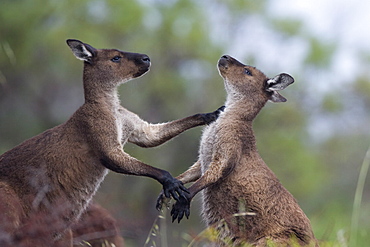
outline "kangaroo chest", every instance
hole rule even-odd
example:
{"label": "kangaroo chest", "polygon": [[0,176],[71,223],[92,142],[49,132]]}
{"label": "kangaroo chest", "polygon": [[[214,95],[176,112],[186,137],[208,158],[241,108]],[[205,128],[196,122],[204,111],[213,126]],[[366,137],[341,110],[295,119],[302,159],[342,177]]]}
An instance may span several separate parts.
{"label": "kangaroo chest", "polygon": [[215,144],[217,141],[217,133],[218,127],[217,122],[215,122],[205,128],[203,134],[201,138],[199,153],[199,159],[201,163],[201,167],[202,175],[208,169],[210,162],[211,164],[213,154],[214,152]]}
{"label": "kangaroo chest", "polygon": [[133,118],[131,115],[132,113],[121,106],[116,112],[115,121],[115,123],[117,131],[117,138],[120,143],[121,143],[123,147],[126,143],[131,134],[135,129],[135,128],[134,124],[132,120]]}

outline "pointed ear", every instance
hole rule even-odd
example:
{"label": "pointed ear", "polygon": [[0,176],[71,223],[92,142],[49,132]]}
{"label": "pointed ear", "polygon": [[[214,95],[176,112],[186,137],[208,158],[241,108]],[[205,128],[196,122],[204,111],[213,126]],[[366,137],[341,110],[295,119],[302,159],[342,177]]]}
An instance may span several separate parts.
{"label": "pointed ear", "polygon": [[279,91],[284,89],[295,81],[294,80],[290,75],[283,73],[282,73],[269,80],[268,79],[266,87],[266,91],[272,93],[269,100],[273,102],[283,102],[287,101],[286,98],[285,98],[276,91]]}
{"label": "pointed ear", "polygon": [[285,73],[282,73],[267,81],[267,86],[266,90],[271,92],[272,91],[279,91],[284,89],[288,86],[294,82],[294,78],[289,75]]}
{"label": "pointed ear", "polygon": [[95,56],[96,56],[96,49],[89,45],[82,42],[78,40],[72,39],[68,39],[66,42],[71,49],[73,53],[78,59],[91,63],[91,59]]}
{"label": "pointed ear", "polygon": [[274,93],[273,91],[269,99],[270,101],[276,103],[285,102],[288,100],[280,94],[278,92],[274,91]]}

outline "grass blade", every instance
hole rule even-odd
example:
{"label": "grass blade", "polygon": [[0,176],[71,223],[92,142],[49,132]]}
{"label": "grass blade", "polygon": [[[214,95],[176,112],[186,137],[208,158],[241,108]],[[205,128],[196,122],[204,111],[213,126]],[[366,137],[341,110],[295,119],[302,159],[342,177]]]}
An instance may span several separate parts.
{"label": "grass blade", "polygon": [[353,247],[357,246],[357,238],[359,221],[360,213],[360,209],[361,205],[364,186],[370,164],[370,146],[367,151],[361,167],[357,185],[353,205],[353,209],[351,222],[350,239],[350,246]]}

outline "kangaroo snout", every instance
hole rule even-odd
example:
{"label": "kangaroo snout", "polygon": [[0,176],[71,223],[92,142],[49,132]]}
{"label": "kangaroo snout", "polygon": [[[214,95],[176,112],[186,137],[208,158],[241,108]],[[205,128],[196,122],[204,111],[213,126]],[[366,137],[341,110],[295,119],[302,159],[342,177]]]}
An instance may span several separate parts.
{"label": "kangaroo snout", "polygon": [[218,66],[219,70],[221,68],[226,69],[228,68],[228,64],[230,59],[230,56],[226,55],[225,55],[221,56],[221,57],[218,62]]}
{"label": "kangaroo snout", "polygon": [[143,55],[141,59],[144,63],[149,63],[150,65],[150,59],[147,55]]}
{"label": "kangaroo snout", "polygon": [[129,55],[128,53],[127,59],[133,61],[136,66],[138,70],[133,76],[134,79],[143,75],[147,72],[149,71],[151,64],[149,56],[148,56],[145,54],[130,53]]}
{"label": "kangaroo snout", "polygon": [[245,65],[234,58],[228,55],[224,55],[219,59],[218,66],[219,68],[222,67],[226,69],[231,65],[242,67],[246,66]]}
{"label": "kangaroo snout", "polygon": [[137,54],[137,55],[134,60],[136,65],[140,66],[141,65],[149,67],[151,64],[149,56],[148,56],[144,54]]}
{"label": "kangaroo snout", "polygon": [[230,67],[237,68],[246,66],[234,58],[228,55],[222,55],[218,62],[218,69],[220,73],[221,76],[224,77],[226,76],[226,72],[229,71],[228,74],[233,74],[230,70],[235,70]]}
{"label": "kangaroo snout", "polygon": [[138,66],[147,66],[149,67],[151,63],[150,64],[150,59],[148,55],[145,54],[135,53],[126,52],[125,55],[127,59],[132,61]]}

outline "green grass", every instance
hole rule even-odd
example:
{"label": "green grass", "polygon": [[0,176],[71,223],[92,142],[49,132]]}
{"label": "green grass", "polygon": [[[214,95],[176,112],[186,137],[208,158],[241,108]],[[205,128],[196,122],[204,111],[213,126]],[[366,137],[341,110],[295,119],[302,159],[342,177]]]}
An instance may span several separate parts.
{"label": "green grass", "polygon": [[370,146],[366,153],[365,157],[362,164],[359,176],[354,199],[353,206],[351,225],[350,236],[350,246],[356,247],[357,245],[358,228],[361,209],[362,197],[366,179],[370,163]]}
{"label": "green grass", "polygon": [[[168,247],[167,233],[167,229],[166,218],[165,216],[167,212],[167,208],[163,207],[158,216],[155,220],[151,228],[145,243],[143,247]],[[159,244],[156,243],[159,242]]]}

